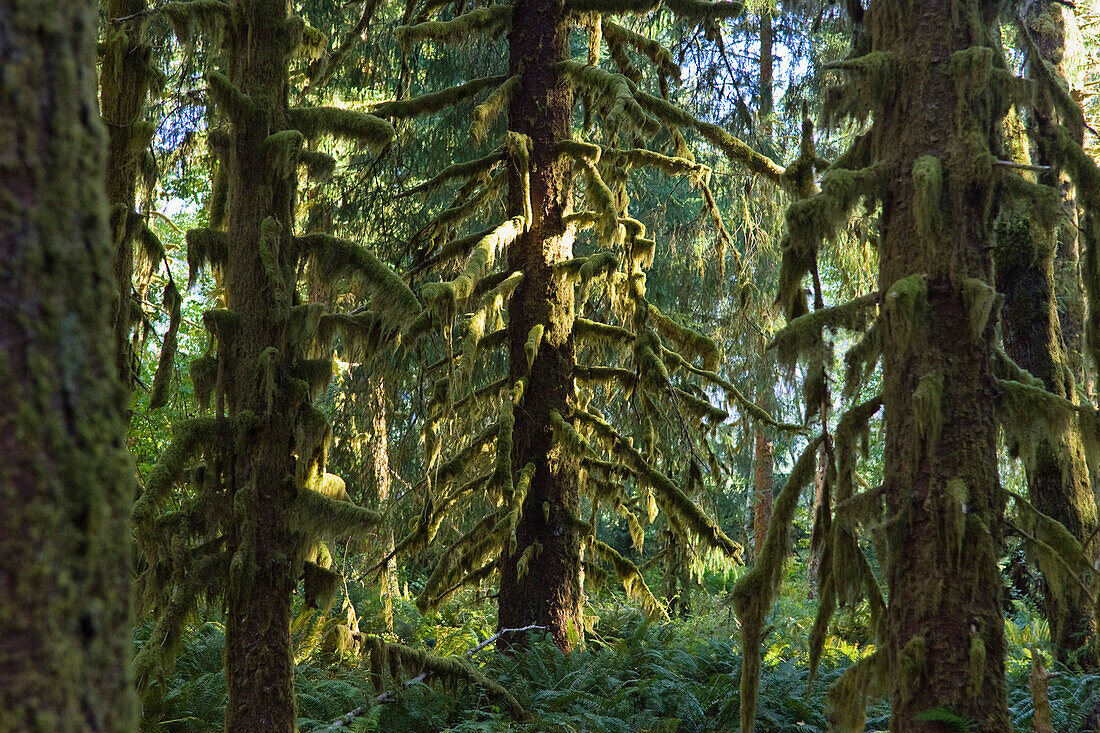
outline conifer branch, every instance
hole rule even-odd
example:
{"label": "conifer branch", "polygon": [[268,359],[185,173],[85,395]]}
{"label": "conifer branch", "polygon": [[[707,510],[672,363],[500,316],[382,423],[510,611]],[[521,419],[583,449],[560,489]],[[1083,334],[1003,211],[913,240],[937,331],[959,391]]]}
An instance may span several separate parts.
{"label": "conifer branch", "polygon": [[371,114],[379,117],[392,118],[412,118],[434,113],[456,105],[460,102],[475,96],[486,89],[499,88],[509,77],[504,75],[474,79],[437,92],[433,92],[410,98],[383,102],[376,105],[371,109]]}

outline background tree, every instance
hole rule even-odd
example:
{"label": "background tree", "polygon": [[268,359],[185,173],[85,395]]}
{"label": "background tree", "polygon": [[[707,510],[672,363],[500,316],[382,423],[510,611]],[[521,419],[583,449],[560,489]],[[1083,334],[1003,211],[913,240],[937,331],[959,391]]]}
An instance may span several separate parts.
{"label": "background tree", "polygon": [[5,456],[0,474],[0,544],[5,558],[0,577],[0,727],[10,730],[128,731],[134,728],[136,708],[131,688],[129,625],[130,556],[128,522],[133,486],[123,441],[125,397],[115,367],[111,319],[114,298],[104,181],[105,135],[95,113],[95,4],[89,1],[54,4],[6,0],[0,7],[5,40],[0,50],[0,137],[5,152],[0,167],[0,309],[0,394],[6,415],[0,421],[0,446]]}

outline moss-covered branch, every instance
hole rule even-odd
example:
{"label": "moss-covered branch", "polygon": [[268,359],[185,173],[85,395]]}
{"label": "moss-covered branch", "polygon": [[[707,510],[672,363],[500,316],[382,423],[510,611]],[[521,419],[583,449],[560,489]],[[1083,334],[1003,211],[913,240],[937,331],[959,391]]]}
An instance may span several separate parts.
{"label": "moss-covered branch", "polygon": [[512,17],[512,6],[506,4],[479,8],[465,13],[447,21],[429,21],[412,25],[399,26],[395,31],[395,36],[399,44],[406,48],[423,41],[430,40],[445,44],[457,44],[465,42],[475,34],[490,39],[495,39],[510,28]]}
{"label": "moss-covered branch", "polygon": [[375,115],[353,110],[320,106],[316,107],[295,107],[290,109],[288,113],[290,127],[297,130],[311,140],[326,134],[338,139],[357,141],[375,149],[380,149],[391,141],[395,134],[393,126],[387,121]]}
{"label": "moss-covered branch", "polygon": [[436,92],[427,93],[406,99],[388,101],[377,104],[371,110],[371,114],[385,118],[413,118],[435,113],[476,96],[484,90],[497,88],[509,78],[504,75],[476,79]]}

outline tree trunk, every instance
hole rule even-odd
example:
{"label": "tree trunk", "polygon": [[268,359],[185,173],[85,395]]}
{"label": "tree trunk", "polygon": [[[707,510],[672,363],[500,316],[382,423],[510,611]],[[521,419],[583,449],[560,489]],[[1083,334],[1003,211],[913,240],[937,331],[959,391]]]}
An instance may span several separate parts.
{"label": "tree trunk", "polygon": [[111,333],[112,253],[103,180],[105,135],[98,121],[95,88],[97,4],[89,0],[48,4],[33,0],[1,0],[0,5],[0,237],[0,451],[0,695],[0,731],[134,731],[136,706],[131,688],[129,594],[130,552],[129,514],[134,482],[125,447],[125,395],[117,377]]}
{"label": "tree trunk", "polygon": [[[220,337],[219,358],[228,374],[226,393],[230,421],[240,427],[230,489],[239,515],[228,545],[236,549],[227,590],[226,666],[229,697],[225,723],[229,733],[294,732],[296,715],[290,635],[291,598],[296,582],[291,555],[295,542],[289,527],[289,510],[297,494],[295,425],[301,398],[295,400],[287,363],[293,353],[285,325],[290,303],[280,301],[271,270],[280,270],[285,282],[295,282],[290,236],[296,176],[281,178],[273,172],[264,143],[270,134],[286,129],[288,29],[287,3],[283,0],[234,0],[231,11],[236,22],[229,30],[228,78],[251,102],[244,109],[228,109],[232,123],[228,159],[229,193],[227,216],[228,259],[225,269],[227,307],[236,317],[232,335]],[[274,395],[265,395],[256,378],[266,370],[273,371]],[[263,365],[265,351],[271,364]]]}
{"label": "tree trunk", "polygon": [[886,574],[889,590],[885,643],[893,731],[938,730],[943,724],[918,720],[914,716],[935,707],[973,719],[981,731],[1009,731],[1004,665],[1005,642],[998,566],[1003,501],[997,470],[994,378],[991,369],[993,319],[980,317],[992,297],[991,211],[993,175],[987,160],[996,122],[1004,112],[992,100],[989,64],[996,64],[999,33],[993,5],[975,0],[878,0],[866,11],[872,51],[884,52],[894,65],[890,100],[878,99],[868,145],[883,182],[879,281],[883,292],[883,396],[886,431],[884,479],[890,537]]}
{"label": "tree trunk", "polygon": [[766,7],[761,10],[759,18],[760,27],[759,32],[760,51],[759,68],[759,99],[758,112],[760,120],[761,136],[770,148],[773,129],[774,96],[773,92],[774,80],[774,58],[773,54],[774,32],[772,11],[770,7]]}
{"label": "tree trunk", "polygon": [[[568,58],[568,15],[562,0],[516,0],[509,39],[510,73],[522,75],[522,81],[509,107],[510,130],[530,136],[533,143],[530,180],[532,219],[526,232],[510,246],[508,266],[513,271],[522,271],[525,278],[509,302],[509,375],[513,383],[527,373],[525,346],[531,327],[541,323],[545,328],[543,340],[529,373],[521,407],[514,412],[513,465],[517,471],[532,463],[534,476],[524,502],[514,550],[502,556],[498,622],[500,629],[536,624],[546,627],[559,648],[570,649],[582,640],[579,534],[570,518],[579,512],[578,462],[554,446],[550,416],[554,410],[566,416],[571,408],[575,357],[573,341],[573,289],[554,277],[553,264],[571,258],[574,234],[562,221],[570,206],[569,163],[558,156],[557,143],[571,137],[572,90],[556,78],[554,63]],[[511,212],[523,212],[523,182],[513,165],[509,180],[509,207]],[[516,562],[530,549],[527,573],[520,578]]]}
{"label": "tree trunk", "polygon": [[757,428],[755,436],[754,451],[754,472],[755,482],[753,512],[754,558],[758,558],[764,543],[771,518],[774,495],[774,480],[773,447],[764,434],[762,429]]}
{"label": "tree trunk", "polygon": [[[387,399],[386,382],[383,375],[374,370],[367,378],[367,406],[371,422],[369,437],[364,457],[368,474],[376,490],[373,504],[380,512],[384,512],[389,501],[392,488],[392,482],[388,441]],[[392,559],[382,569],[380,579],[384,618],[388,630],[393,631],[393,615],[392,600],[397,594],[396,578],[393,571]],[[382,557],[388,557],[394,550],[394,535],[392,523],[386,521],[379,530]]]}
{"label": "tree trunk", "polygon": [[133,291],[134,235],[132,223],[136,202],[136,189],[140,157],[145,150],[137,144],[148,132],[141,125],[150,76],[149,65],[152,47],[144,39],[144,27],[147,21],[145,0],[107,0],[108,25],[100,77],[100,108],[108,133],[106,189],[115,243],[114,274],[118,291],[113,314],[118,372],[128,390],[132,390],[139,371],[133,341]]}
{"label": "tree trunk", "polygon": [[[996,257],[998,290],[1005,295],[1002,328],[1005,351],[1017,363],[1043,382],[1048,390],[1066,399],[1076,401],[1072,371],[1062,344],[1055,294],[1053,242],[1036,241],[1029,219],[1009,217],[998,224]],[[1090,540],[1097,525],[1097,513],[1081,436],[1074,430],[1055,443],[1048,439],[1040,440],[1026,471],[1030,499],[1038,510],[1060,522],[1080,541]],[[1072,658],[1090,667],[1095,665],[1092,653],[1079,654],[1090,646],[1095,630],[1089,599],[1067,587],[1065,600],[1058,598],[1044,580],[1043,607],[1058,660],[1066,662]],[[1086,549],[1095,560],[1096,554],[1094,540]],[[1061,569],[1043,568],[1044,573]]]}
{"label": "tree trunk", "polygon": [[[1074,383],[1082,396],[1088,394],[1083,338],[1085,309],[1084,290],[1081,277],[1079,231],[1081,225],[1073,183],[1058,168],[1051,149],[1052,141],[1042,134],[1033,137],[1031,152],[1034,164],[1053,167],[1050,171],[1040,173],[1039,182],[1062,191],[1063,219],[1058,231],[1058,243],[1054,261],[1054,274],[1060,326],[1066,354]],[[1038,0],[1028,4],[1025,21],[1046,67],[1059,78],[1066,79],[1067,32],[1065,24],[1075,22],[1071,11],[1053,0]],[[1057,119],[1054,101],[1041,84],[1036,84],[1037,91],[1031,110],[1040,129]],[[1024,73],[1032,79],[1037,75],[1030,57]],[[1083,137],[1076,142],[1083,144]]]}

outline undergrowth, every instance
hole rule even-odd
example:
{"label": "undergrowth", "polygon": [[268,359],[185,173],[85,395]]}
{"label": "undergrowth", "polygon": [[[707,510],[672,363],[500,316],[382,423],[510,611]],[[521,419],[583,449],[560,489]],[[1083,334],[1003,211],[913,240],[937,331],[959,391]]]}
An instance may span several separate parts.
{"label": "undergrowth", "polygon": [[[504,656],[490,646],[473,657],[481,672],[505,686],[533,716],[517,723],[488,693],[470,684],[445,685],[389,678],[372,680],[368,662],[335,647],[333,629],[348,616],[341,600],[326,614],[299,607],[294,629],[299,726],[302,733],[325,730],[340,717],[357,708],[367,711],[341,730],[415,733],[495,731],[634,733],[736,731],[739,724],[738,682],[741,658],[734,620],[717,593],[698,595],[695,616],[662,624],[651,623],[629,609],[623,598],[604,593],[589,609],[600,618],[584,649],[565,656],[545,638],[535,637],[527,650]],[[769,617],[757,725],[764,732],[816,733],[826,731],[825,692],[850,662],[871,650],[860,634],[862,613],[839,614],[816,680],[809,687],[806,640],[816,604],[807,599],[800,569],[791,569],[782,597]],[[171,675],[154,685],[144,707],[143,731],[162,733],[213,733],[221,730],[226,701],[223,665],[224,629],[216,620],[191,627]],[[362,617],[359,629],[444,655],[462,656],[494,631],[489,608],[473,606],[421,616],[407,598],[396,598],[394,632],[377,629],[376,597],[365,588],[351,586],[347,596]],[[1046,628],[1026,603],[1016,602],[1006,622],[1010,708],[1015,730],[1031,730],[1031,700],[1028,688],[1028,645],[1046,642]],[[1100,687],[1100,676],[1059,667],[1049,686],[1055,731],[1080,731]],[[867,730],[887,730],[889,710],[883,702],[868,711]],[[373,704],[380,691],[389,691],[387,703]],[[150,628],[140,627],[136,641],[143,644]]]}

